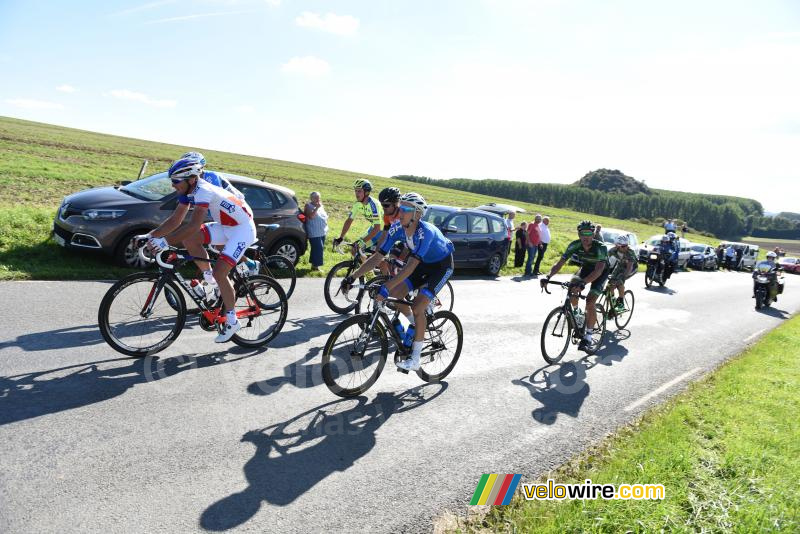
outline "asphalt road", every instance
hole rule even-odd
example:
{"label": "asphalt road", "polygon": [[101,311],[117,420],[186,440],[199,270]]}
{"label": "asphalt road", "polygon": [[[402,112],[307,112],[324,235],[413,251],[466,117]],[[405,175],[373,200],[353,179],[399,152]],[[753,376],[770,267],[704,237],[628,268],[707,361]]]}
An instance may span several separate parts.
{"label": "asphalt road", "polygon": [[0,284],[5,309],[0,350],[0,532],[172,532],[197,530],[259,532],[389,532],[430,530],[432,518],[446,510],[463,512],[482,473],[522,473],[524,482],[552,468],[715,367],[800,308],[800,278],[787,276],[787,290],[772,310],[755,312],[748,273],[677,273],[664,290],[644,290],[641,273],[630,282],[638,301],[629,329],[607,337],[607,345],[593,358],[570,349],[561,366],[546,366],[539,353],[540,327],[548,311],[561,302],[562,293],[541,294],[535,281],[455,279],[455,310],[464,325],[465,343],[460,361],[445,383],[425,385],[415,376],[386,370],[366,397],[347,401],[333,396],[321,381],[320,351],[330,331],[342,319],[324,306],[321,280],[301,280],[292,299],[286,328],[268,349],[256,353],[227,345],[221,350],[193,319],[175,344],[155,358],[128,359],[108,348],[96,327],[97,308],[108,282],[21,282]]}

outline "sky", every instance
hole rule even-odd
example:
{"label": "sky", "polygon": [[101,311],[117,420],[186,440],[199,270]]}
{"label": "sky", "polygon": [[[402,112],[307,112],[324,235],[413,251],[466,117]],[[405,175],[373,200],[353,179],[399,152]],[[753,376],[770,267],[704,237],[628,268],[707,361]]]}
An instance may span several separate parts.
{"label": "sky", "polygon": [[673,0],[669,2],[630,0],[141,0],[128,1],[0,0],[0,115],[193,147],[242,153],[385,176],[411,174],[442,178],[492,178],[569,184],[595,168],[617,169],[656,188],[751,197],[761,201],[767,211],[800,211],[800,4],[797,0]]}

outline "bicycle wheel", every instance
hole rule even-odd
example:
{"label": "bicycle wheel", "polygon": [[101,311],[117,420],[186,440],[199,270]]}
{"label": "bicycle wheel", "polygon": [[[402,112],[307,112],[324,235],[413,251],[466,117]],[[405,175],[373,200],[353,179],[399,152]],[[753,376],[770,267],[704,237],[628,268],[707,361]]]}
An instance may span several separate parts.
{"label": "bicycle wheel", "polygon": [[[135,357],[145,357],[165,349],[176,339],[184,326],[186,317],[186,305],[184,297],[179,288],[170,280],[166,281],[160,291],[156,292],[157,284],[161,275],[157,273],[146,273],[142,272],[130,275],[113,284],[102,299],[98,313],[98,322],[101,333],[105,341],[118,352]],[[152,309],[146,317],[142,315],[143,310],[152,304]]]}
{"label": "bicycle wheel", "polygon": [[[335,312],[341,314],[346,314],[353,310],[357,306],[360,290],[353,288],[348,292],[344,293],[340,291],[340,285],[342,280],[352,272],[351,268],[352,262],[348,260],[335,264],[326,277],[324,285],[324,293],[326,302],[330,309]],[[360,282],[363,283],[363,278],[359,278]]]}
{"label": "bicycle wheel", "polygon": [[597,352],[602,344],[602,340],[606,330],[606,317],[604,309],[597,305],[595,305],[596,317],[596,323],[594,328],[592,331],[592,343],[587,348],[586,353],[591,355]]}
{"label": "bicycle wheel", "polygon": [[280,284],[284,291],[287,299],[291,297],[295,288],[296,282],[296,272],[293,263],[284,256],[277,254],[265,257],[262,263],[262,273],[274,279]]}
{"label": "bicycle wheel", "polygon": [[634,293],[630,290],[625,290],[623,298],[625,312],[614,312],[614,319],[618,330],[626,327],[630,321],[634,310],[635,302]]}
{"label": "bicycle wheel", "polygon": [[368,296],[370,289],[375,286],[379,287],[387,282],[391,277],[387,275],[377,275],[365,284],[364,290],[360,291],[357,296],[357,302],[355,308],[355,314],[366,313],[370,313],[372,310],[372,306],[373,301]]}
{"label": "bicycle wheel", "polygon": [[382,371],[388,355],[388,341],[386,332],[381,322],[376,322],[373,330],[368,330],[372,315],[361,314],[346,319],[334,329],[326,342],[322,357],[322,375],[325,383],[332,393],[341,397],[351,397],[360,395],[372,386]]}
{"label": "bicycle wheel", "polygon": [[548,315],[544,323],[541,334],[541,349],[542,355],[545,361],[550,364],[554,364],[561,360],[568,348],[572,335],[572,325],[565,313],[563,307],[559,307],[552,310]]}
{"label": "bicycle wheel", "polygon": [[463,332],[461,322],[455,314],[447,310],[441,310],[433,313],[433,321],[428,324],[426,329],[421,356],[421,366],[417,373],[424,382],[438,382],[447,376],[455,366],[459,358],[463,343]]}
{"label": "bicycle wheel", "polygon": [[435,309],[439,310],[452,311],[454,303],[454,293],[453,288],[449,280],[448,280],[444,287],[437,293],[436,297],[439,301],[439,305]]}
{"label": "bicycle wheel", "polygon": [[[288,311],[288,301],[280,284],[270,277],[262,275],[256,275],[248,278],[236,287],[236,301],[235,308],[242,327],[231,339],[236,344],[245,347],[259,347],[268,343],[279,334],[284,325]],[[252,315],[246,315],[256,310],[260,310]]]}

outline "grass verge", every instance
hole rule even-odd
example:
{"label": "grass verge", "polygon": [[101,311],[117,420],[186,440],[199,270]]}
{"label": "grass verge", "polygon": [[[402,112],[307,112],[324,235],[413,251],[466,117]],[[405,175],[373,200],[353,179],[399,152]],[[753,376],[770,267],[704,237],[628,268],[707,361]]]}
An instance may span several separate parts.
{"label": "grass verge", "polygon": [[468,531],[482,530],[526,532],[649,532],[668,531],[727,532],[800,531],[800,395],[800,317],[793,318],[765,336],[758,343],[662,407],[649,411],[642,419],[566,465],[543,477],[541,482],[551,478],[560,483],[582,483],[586,478],[596,483],[664,484],[667,497],[660,501],[525,501],[518,495],[509,507],[493,507],[488,517],[462,527]]}

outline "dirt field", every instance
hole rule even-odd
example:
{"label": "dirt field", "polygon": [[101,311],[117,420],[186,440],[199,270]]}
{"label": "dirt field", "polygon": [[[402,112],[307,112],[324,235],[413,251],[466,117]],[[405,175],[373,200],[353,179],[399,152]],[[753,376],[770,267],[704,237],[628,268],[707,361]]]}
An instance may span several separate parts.
{"label": "dirt field", "polygon": [[761,238],[753,238],[749,237],[742,240],[744,242],[756,244],[762,249],[767,250],[772,250],[777,246],[785,250],[787,256],[800,257],[800,241],[796,240],[785,240]]}

